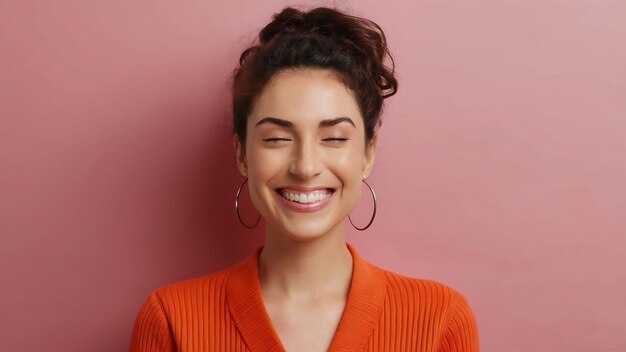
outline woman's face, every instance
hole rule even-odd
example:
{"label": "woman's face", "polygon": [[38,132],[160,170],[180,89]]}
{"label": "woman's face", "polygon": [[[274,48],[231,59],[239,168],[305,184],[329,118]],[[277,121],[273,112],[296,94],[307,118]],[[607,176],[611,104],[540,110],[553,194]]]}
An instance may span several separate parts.
{"label": "woman's face", "polygon": [[343,222],[355,206],[361,194],[363,177],[368,178],[374,160],[376,140],[366,149],[364,123],[357,104],[349,89],[328,69],[288,69],[276,74],[258,97],[247,122],[247,133],[244,151],[236,135],[234,139],[239,170],[248,180],[250,196],[256,208],[265,219],[268,232],[277,232],[294,240],[310,240],[333,231],[343,231]]}

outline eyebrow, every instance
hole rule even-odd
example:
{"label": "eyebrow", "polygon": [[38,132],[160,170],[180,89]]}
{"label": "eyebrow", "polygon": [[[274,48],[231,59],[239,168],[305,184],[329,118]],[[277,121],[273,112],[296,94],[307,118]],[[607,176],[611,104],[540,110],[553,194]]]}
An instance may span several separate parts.
{"label": "eyebrow", "polygon": [[[342,122],[346,122],[350,124],[355,128],[357,127],[351,118],[347,117],[335,117],[337,118],[325,119],[319,122],[319,128],[330,127],[336,125]],[[268,123],[275,124],[279,126],[289,128],[293,128],[294,124],[290,121],[274,117],[265,117],[255,124],[255,128],[260,125]]]}

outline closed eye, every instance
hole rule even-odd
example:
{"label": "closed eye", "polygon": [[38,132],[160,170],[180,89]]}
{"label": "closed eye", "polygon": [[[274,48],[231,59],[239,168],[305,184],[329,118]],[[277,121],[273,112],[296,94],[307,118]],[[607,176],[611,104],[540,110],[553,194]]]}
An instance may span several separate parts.
{"label": "closed eye", "polygon": [[323,140],[326,141],[332,141],[334,143],[342,143],[347,141],[349,139],[347,138],[327,138]]}
{"label": "closed eye", "polygon": [[265,138],[267,139],[263,139],[263,141],[274,143],[281,141],[288,141],[291,139],[283,138]]}

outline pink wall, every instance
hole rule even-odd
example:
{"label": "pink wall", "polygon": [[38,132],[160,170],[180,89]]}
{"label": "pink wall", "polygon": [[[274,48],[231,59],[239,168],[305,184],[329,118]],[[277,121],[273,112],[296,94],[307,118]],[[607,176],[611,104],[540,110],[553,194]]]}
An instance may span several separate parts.
{"label": "pink wall", "polygon": [[[396,59],[400,90],[386,105],[377,164],[370,182],[379,195],[379,212],[373,227],[363,233],[349,233],[349,239],[369,261],[388,269],[416,277],[436,279],[466,294],[479,321],[482,351],[626,351],[626,185],[626,1],[488,1],[467,2],[411,1],[340,1],[337,6],[376,20],[385,30]],[[263,241],[261,232],[249,232],[237,223],[232,205],[240,180],[230,142],[227,79],[242,49],[284,1],[192,1],[32,1],[0,0],[0,351],[109,351],[126,349],[136,313],[149,291],[161,285],[215,271],[239,261]],[[364,199],[355,220],[365,222],[370,201]]]}

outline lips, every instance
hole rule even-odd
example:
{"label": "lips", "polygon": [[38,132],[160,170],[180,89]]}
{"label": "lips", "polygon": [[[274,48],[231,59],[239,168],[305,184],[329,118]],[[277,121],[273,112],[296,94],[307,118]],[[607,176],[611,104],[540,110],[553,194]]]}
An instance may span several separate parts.
{"label": "lips", "polygon": [[331,196],[335,189],[329,188],[310,188],[292,187],[287,188],[280,188],[275,191],[287,200],[304,204],[314,203],[325,200]]}
{"label": "lips", "polygon": [[276,197],[288,208],[297,212],[313,212],[325,208],[330,203],[333,198],[335,191],[333,188],[321,187],[286,187],[276,189]]}

